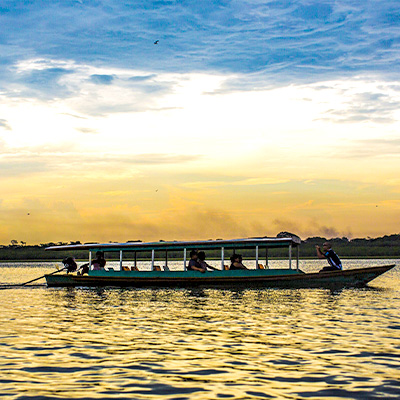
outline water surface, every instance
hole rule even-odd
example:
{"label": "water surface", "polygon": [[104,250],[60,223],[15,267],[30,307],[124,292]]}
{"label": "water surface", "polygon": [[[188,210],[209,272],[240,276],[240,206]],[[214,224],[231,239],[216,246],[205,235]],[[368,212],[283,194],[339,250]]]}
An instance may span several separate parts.
{"label": "water surface", "polygon": [[[366,399],[400,398],[400,266],[373,281],[367,289],[347,289],[335,292],[323,289],[125,289],[113,288],[93,289],[71,288],[49,289],[44,287],[0,289],[0,397],[7,399],[249,399],[334,399],[343,398]],[[23,282],[54,270],[55,263],[0,263],[0,283]],[[345,268],[395,263],[400,264],[400,260],[345,260]],[[322,266],[320,261],[301,261],[301,268],[306,271],[317,271]]]}

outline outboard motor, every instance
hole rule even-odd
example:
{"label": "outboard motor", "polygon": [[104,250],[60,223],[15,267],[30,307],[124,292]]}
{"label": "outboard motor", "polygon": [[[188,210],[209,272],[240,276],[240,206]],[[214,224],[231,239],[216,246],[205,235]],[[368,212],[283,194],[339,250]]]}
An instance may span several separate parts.
{"label": "outboard motor", "polygon": [[72,272],[77,270],[77,265],[75,261],[72,257],[66,257],[68,258],[64,258],[62,262],[63,262],[65,268],[67,268],[67,273]]}

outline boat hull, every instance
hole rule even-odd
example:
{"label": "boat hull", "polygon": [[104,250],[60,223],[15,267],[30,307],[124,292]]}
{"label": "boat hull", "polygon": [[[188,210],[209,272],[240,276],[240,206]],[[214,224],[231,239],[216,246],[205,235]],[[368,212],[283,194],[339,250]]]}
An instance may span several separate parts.
{"label": "boat hull", "polygon": [[285,270],[279,269],[255,270],[215,271],[203,273],[195,271],[90,271],[88,275],[79,276],[70,274],[56,275],[45,275],[48,287],[104,287],[108,286],[119,287],[192,287],[198,286],[213,287],[260,287],[293,288],[313,288],[324,287],[329,288],[362,287],[375,278],[394,267],[395,265],[382,266],[340,271],[331,271],[316,273],[307,273],[289,269]]}

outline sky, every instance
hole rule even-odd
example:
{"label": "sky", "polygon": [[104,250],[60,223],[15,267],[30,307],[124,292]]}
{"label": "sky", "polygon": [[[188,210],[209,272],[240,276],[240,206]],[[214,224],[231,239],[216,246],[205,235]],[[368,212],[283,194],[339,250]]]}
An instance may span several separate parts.
{"label": "sky", "polygon": [[305,238],[312,236],[337,237],[374,237],[400,232],[400,9],[395,1],[320,0],[160,1],[83,0],[17,1],[1,0],[0,13],[0,245],[16,240],[31,244],[64,241],[182,240],[273,236],[285,230]]}

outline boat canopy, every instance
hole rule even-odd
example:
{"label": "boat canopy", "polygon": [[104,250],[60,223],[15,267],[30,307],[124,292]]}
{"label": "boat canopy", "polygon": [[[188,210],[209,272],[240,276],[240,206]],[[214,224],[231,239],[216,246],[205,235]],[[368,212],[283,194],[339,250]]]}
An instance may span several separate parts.
{"label": "boat canopy", "polygon": [[145,242],[138,241],[122,243],[92,243],[52,246],[45,249],[48,250],[77,250],[100,251],[114,252],[127,251],[133,251],[137,252],[153,250],[176,251],[187,249],[217,249],[223,248],[248,249],[255,248],[256,246],[269,248],[290,247],[296,247],[301,244],[301,240],[296,237],[285,237],[281,238],[275,237],[255,237],[253,238],[222,240],[190,241],[171,241]]}
{"label": "boat canopy", "polygon": [[225,268],[225,249],[232,249],[235,251],[238,249],[255,249],[256,254],[255,259],[257,269],[262,267],[258,264],[259,258],[259,248],[265,248],[266,264],[268,268],[268,248],[288,248],[289,264],[289,269],[291,269],[292,257],[292,249],[296,247],[296,268],[298,271],[299,265],[299,246],[301,242],[300,238],[295,236],[291,237],[258,237],[241,239],[196,241],[171,241],[145,242],[140,241],[121,243],[92,243],[52,246],[45,249],[48,250],[89,250],[89,265],[92,265],[92,252],[102,251],[103,252],[120,252],[120,270],[123,270],[123,252],[134,252],[134,267],[137,268],[137,252],[151,251],[151,269],[154,270],[155,254],[156,251],[165,251],[165,268],[167,268],[168,260],[168,252],[173,251],[183,251],[183,262],[184,270],[187,271],[187,251],[191,249],[200,250],[206,250],[219,249],[221,252],[221,269]]}

